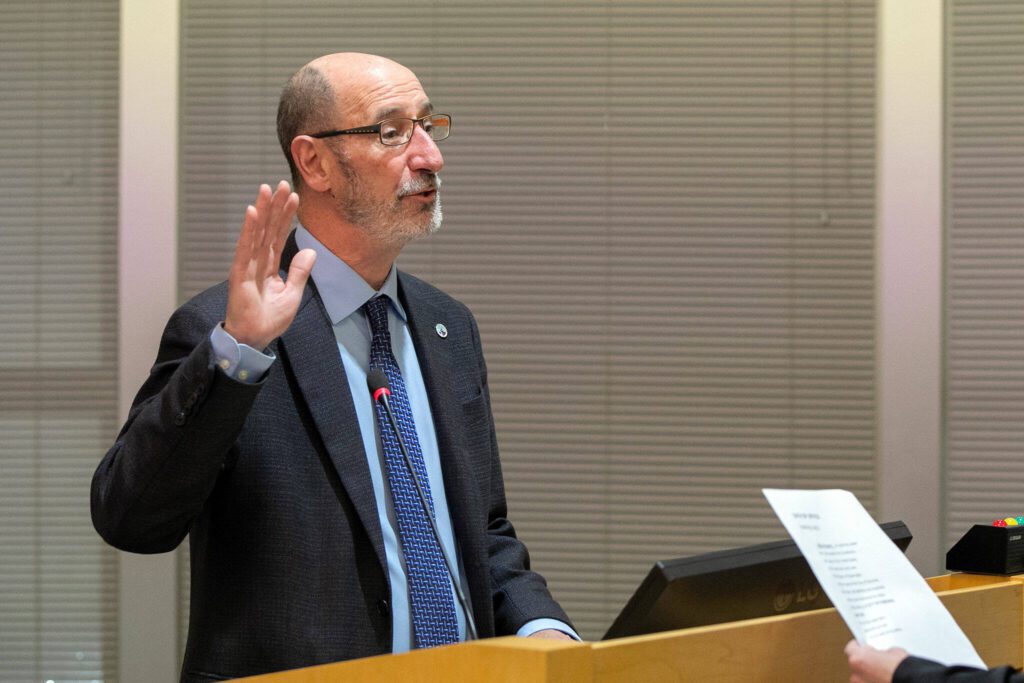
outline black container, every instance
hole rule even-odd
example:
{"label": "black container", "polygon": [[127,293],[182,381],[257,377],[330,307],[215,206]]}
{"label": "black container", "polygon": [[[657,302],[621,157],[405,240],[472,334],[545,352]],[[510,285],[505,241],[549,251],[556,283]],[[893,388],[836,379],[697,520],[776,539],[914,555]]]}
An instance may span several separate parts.
{"label": "black container", "polygon": [[978,573],[1007,575],[1024,573],[1024,526],[1013,526],[1001,527],[985,525],[975,525],[946,553],[946,566],[947,570]]}

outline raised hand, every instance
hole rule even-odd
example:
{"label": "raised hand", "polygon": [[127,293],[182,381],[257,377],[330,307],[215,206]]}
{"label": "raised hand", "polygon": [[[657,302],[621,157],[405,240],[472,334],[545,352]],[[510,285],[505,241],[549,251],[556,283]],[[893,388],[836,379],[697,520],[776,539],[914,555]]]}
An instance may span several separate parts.
{"label": "raised hand", "polygon": [[261,185],[255,204],[247,207],[228,279],[228,299],[224,329],[239,342],[261,351],[288,328],[294,318],[316,256],[315,251],[303,249],[293,258],[285,281],[279,275],[280,256],[299,203],[299,197],[292,192],[289,183],[282,180],[272,194],[270,185]]}

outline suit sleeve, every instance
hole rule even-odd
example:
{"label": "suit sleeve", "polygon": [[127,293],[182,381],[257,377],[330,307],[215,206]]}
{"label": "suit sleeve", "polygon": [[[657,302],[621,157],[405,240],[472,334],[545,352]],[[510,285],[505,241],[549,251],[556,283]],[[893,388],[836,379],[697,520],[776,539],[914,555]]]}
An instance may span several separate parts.
{"label": "suit sleeve", "polygon": [[490,429],[491,475],[487,533],[488,557],[496,635],[515,634],[526,623],[534,619],[551,618],[572,626],[569,618],[552,596],[543,577],[530,569],[530,559],[526,547],[518,538],[513,526],[507,517],[507,506],[487,382],[487,372],[476,322],[469,315],[481,374],[484,404]]}
{"label": "suit sleeve", "polygon": [[1002,666],[994,669],[984,670],[960,666],[950,667],[928,660],[912,656],[905,659],[896,669],[893,679],[893,683],[1024,683],[1024,675],[1007,666]]}
{"label": "suit sleeve", "polygon": [[228,468],[235,453],[233,445],[261,385],[248,385],[228,378],[216,365],[208,335],[220,319],[193,300],[177,311],[165,327],[156,361],[149,376],[135,398],[128,417],[115,442],[99,464],[91,484],[91,508],[93,524],[101,536],[113,546],[130,552],[155,553],[171,551],[185,538],[223,471]]}

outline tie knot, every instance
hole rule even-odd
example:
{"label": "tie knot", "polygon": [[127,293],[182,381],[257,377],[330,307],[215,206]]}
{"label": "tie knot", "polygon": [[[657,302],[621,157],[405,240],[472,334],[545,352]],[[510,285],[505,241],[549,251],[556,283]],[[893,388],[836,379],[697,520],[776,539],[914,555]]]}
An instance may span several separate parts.
{"label": "tie knot", "polygon": [[389,338],[387,307],[388,307],[388,297],[384,295],[374,298],[366,302],[363,307],[369,321],[372,333],[374,337],[381,336],[385,338]]}

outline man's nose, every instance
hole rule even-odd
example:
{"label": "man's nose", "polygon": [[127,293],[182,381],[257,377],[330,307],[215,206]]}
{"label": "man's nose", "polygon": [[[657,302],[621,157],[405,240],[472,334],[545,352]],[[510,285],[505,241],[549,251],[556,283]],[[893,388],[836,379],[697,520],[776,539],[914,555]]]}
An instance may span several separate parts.
{"label": "man's nose", "polygon": [[428,171],[438,174],[443,166],[443,157],[437,144],[421,126],[414,125],[412,137],[408,144],[410,171]]}

